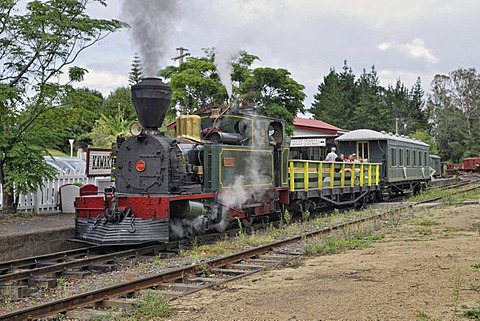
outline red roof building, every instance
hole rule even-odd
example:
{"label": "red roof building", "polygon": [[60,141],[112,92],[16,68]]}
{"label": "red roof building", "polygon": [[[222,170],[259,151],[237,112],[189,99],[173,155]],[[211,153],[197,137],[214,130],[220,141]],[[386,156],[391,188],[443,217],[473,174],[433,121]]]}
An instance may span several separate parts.
{"label": "red roof building", "polygon": [[346,132],[346,130],[341,129],[335,126],[319,120],[308,119],[304,118],[296,117],[294,120],[294,137],[305,136],[316,136],[320,135],[331,136],[338,136]]}
{"label": "red roof building", "polygon": [[294,132],[290,144],[290,158],[298,159],[323,160],[325,156],[328,152],[331,146],[334,146],[334,139],[347,131],[322,121],[297,117],[294,120]]}

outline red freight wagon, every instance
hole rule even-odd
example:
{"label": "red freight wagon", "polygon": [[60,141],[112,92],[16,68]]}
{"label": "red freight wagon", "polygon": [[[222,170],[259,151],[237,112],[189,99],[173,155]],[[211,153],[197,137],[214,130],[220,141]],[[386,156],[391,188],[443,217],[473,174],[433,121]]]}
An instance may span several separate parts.
{"label": "red freight wagon", "polygon": [[470,158],[465,158],[463,162],[463,169],[466,171],[477,171],[479,170],[480,162],[480,157],[468,157]]}

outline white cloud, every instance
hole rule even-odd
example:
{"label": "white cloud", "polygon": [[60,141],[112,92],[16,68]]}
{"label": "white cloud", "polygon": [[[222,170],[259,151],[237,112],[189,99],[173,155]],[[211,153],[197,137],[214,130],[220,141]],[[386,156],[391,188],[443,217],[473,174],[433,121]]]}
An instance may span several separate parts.
{"label": "white cloud", "polygon": [[114,73],[110,72],[105,72],[93,69],[89,69],[89,72],[85,74],[84,80],[81,82],[76,84],[76,87],[83,87],[94,88],[102,93],[106,97],[113,89],[126,86],[128,82],[127,76]]}
{"label": "white cloud", "polygon": [[433,64],[438,63],[439,59],[431,53],[429,49],[425,47],[425,44],[423,40],[419,38],[415,38],[409,43],[403,44],[405,45],[400,45],[399,47],[402,52],[405,52],[411,56],[415,58],[419,58],[424,59],[429,62]]}
{"label": "white cloud", "polygon": [[420,59],[424,60],[432,64],[435,64],[439,62],[439,58],[434,55],[427,47],[426,49],[425,43],[422,39],[418,37],[407,43],[403,44],[396,44],[393,42],[384,42],[377,45],[376,48],[381,51],[394,50],[404,53],[413,58]]}
{"label": "white cloud", "polygon": [[394,44],[391,42],[383,42],[385,43],[381,43],[376,46],[380,51],[385,51],[391,48]]}

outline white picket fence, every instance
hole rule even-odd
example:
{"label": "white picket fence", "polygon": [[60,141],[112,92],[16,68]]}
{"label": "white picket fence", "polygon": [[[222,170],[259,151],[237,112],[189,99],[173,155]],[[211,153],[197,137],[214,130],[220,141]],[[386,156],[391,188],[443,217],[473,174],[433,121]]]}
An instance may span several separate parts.
{"label": "white picket fence", "polygon": [[[44,179],[43,188],[38,189],[36,192],[24,195],[20,195],[18,210],[23,211],[37,213],[56,212],[60,212],[59,203],[60,203],[59,194],[60,187],[66,184],[72,184],[76,183],[87,184],[93,184],[99,187],[99,191],[110,185],[110,177],[87,177],[84,172],[76,172],[72,171],[59,174],[56,179],[50,181]],[[2,192],[0,188],[0,209],[2,206]]]}

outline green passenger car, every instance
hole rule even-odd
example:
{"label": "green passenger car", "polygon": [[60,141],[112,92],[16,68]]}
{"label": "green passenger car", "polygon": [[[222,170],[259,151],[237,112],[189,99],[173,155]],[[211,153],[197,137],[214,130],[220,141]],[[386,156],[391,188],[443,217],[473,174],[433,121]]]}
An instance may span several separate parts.
{"label": "green passenger car", "polygon": [[382,164],[381,175],[381,184],[387,194],[400,194],[407,190],[418,192],[430,180],[429,159],[429,145],[418,140],[403,135],[381,132],[365,129],[360,129],[349,132],[335,139],[338,144],[338,152],[347,155],[356,154],[357,158],[361,158],[365,161]]}

